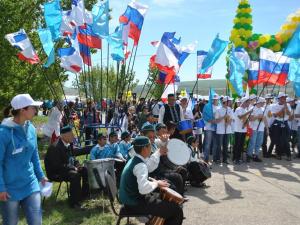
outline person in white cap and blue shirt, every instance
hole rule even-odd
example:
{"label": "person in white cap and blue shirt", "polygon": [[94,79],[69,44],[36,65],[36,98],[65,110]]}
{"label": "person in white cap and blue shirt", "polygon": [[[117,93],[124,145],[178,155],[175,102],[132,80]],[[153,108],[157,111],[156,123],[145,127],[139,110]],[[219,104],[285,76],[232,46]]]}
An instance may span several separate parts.
{"label": "person in white cap and blue shirt", "polygon": [[36,115],[37,111],[36,107],[40,106],[42,102],[34,101],[29,94],[19,94],[14,97],[11,102],[12,111],[11,109],[12,117],[4,120],[0,126],[0,200],[1,212],[4,225],[17,224],[18,222],[18,212],[20,205],[23,210],[28,224],[33,225],[38,225],[42,224],[42,214],[40,188],[39,181],[44,186],[47,180],[42,170],[38,153],[37,138],[36,130],[30,121]]}

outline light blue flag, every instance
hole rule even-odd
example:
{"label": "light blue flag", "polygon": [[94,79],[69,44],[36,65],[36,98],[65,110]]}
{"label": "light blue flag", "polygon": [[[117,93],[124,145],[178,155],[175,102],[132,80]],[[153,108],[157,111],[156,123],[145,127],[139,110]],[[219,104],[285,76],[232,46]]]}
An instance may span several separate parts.
{"label": "light blue flag", "polygon": [[212,44],[210,50],[209,50],[207,55],[203,61],[200,71],[200,74],[205,74],[205,73],[209,67],[213,66],[213,65],[218,59],[225,49],[228,43],[227,41],[222,41],[224,40],[219,39],[218,35],[217,35]]}
{"label": "light blue flag", "polygon": [[294,82],[293,85],[294,90],[296,97],[300,97],[300,82]]}
{"label": "light blue flag", "polygon": [[203,109],[203,117],[204,121],[208,122],[209,121],[214,119],[213,110],[213,96],[216,95],[216,94],[213,88],[210,88],[209,95],[209,100],[207,104],[206,103]]}
{"label": "light blue flag", "polygon": [[246,69],[246,65],[243,59],[238,57],[238,56],[240,56],[235,54],[235,49],[233,48],[229,57],[229,71],[230,75],[229,76],[229,80],[236,92],[239,96],[242,96],[243,94],[243,77],[245,73]]}
{"label": "light blue flag", "polygon": [[300,58],[300,25],[298,25],[298,27],[295,31],[286,48],[283,52],[285,52],[282,54],[291,58]]}
{"label": "light blue flag", "polygon": [[93,21],[92,28],[93,32],[102,38],[107,38],[109,34],[109,1],[107,0],[103,2],[103,1],[98,0],[98,2],[94,5],[92,9]]}
{"label": "light blue flag", "polygon": [[62,12],[60,4],[60,0],[53,0],[53,1],[45,3],[44,6],[44,15],[47,27],[50,29],[52,36],[53,40],[56,41],[60,38],[60,28],[62,20]]}
{"label": "light blue flag", "polygon": [[47,61],[43,66],[47,68],[54,63],[55,59],[54,42],[52,41],[52,37],[50,29],[49,28],[41,29],[43,28],[39,29],[38,30],[38,34],[44,50],[46,54],[48,57]]}
{"label": "light blue flag", "polygon": [[122,24],[116,28],[114,33],[113,33],[109,36],[107,40],[111,48],[111,55],[113,59],[113,60],[118,61],[118,62],[124,60],[125,56],[124,57],[123,42],[122,36],[123,30],[123,24]]}
{"label": "light blue flag", "polygon": [[300,58],[298,59],[291,59],[290,61],[288,77],[288,80],[294,82],[300,82]]}

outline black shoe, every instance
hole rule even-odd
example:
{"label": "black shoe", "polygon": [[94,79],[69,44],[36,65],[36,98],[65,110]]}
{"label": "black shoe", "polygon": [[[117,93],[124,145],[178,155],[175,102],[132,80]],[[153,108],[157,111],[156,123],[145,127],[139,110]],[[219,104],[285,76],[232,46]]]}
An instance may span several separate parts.
{"label": "black shoe", "polygon": [[248,164],[251,160],[251,156],[248,156],[247,154],[246,159],[246,161]]}
{"label": "black shoe", "polygon": [[221,163],[225,164],[229,164],[230,163],[226,160]]}
{"label": "black shoe", "polygon": [[255,156],[254,158],[253,156],[253,161],[258,162],[262,162],[262,160],[257,157],[259,156]]}

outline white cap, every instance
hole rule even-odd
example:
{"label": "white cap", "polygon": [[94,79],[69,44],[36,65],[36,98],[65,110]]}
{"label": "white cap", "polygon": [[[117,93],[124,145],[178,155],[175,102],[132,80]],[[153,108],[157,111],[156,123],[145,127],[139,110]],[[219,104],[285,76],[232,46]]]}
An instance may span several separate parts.
{"label": "white cap", "polygon": [[257,101],[257,104],[261,103],[265,103],[267,101],[263,98],[261,97],[259,97]]}
{"label": "white cap", "polygon": [[213,96],[213,100],[218,100],[220,98],[218,94],[214,94]]}
{"label": "white cap", "polygon": [[225,96],[222,98],[222,102],[226,102],[230,100],[228,96]]}
{"label": "white cap", "polygon": [[279,92],[278,96],[276,97],[279,98],[284,97],[288,97],[288,95],[282,92]]}
{"label": "white cap", "polygon": [[247,97],[242,97],[240,100],[240,101],[242,104],[249,100],[251,100]]}
{"label": "white cap", "polygon": [[16,95],[11,101],[11,105],[14,110],[16,110],[24,108],[30,106],[39,106],[43,104],[43,102],[38,101],[34,101],[30,95],[28,94],[18,94],[20,95]]}
{"label": "white cap", "polygon": [[250,100],[256,99],[257,96],[255,94],[251,94],[249,97]]}
{"label": "white cap", "polygon": [[295,101],[294,100],[294,99],[289,97],[286,99],[286,101],[287,103]]}

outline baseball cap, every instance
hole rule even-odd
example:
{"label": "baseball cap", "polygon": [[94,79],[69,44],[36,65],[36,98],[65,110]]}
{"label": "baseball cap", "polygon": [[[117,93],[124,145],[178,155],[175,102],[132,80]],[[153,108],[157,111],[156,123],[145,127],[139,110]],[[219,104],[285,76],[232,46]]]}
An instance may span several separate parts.
{"label": "baseball cap", "polygon": [[242,97],[240,100],[240,101],[242,104],[249,100],[251,100],[247,97]]}
{"label": "baseball cap", "polygon": [[259,97],[257,101],[257,105],[259,103],[265,103],[266,101],[264,98],[260,97]]}
{"label": "baseball cap", "polygon": [[40,106],[44,103],[39,101],[34,101],[30,95],[28,94],[17,94],[11,101],[11,105],[14,110],[16,110],[24,108],[30,106]]}
{"label": "baseball cap", "polygon": [[284,97],[288,97],[288,95],[282,92],[279,92],[278,96],[276,97],[279,98]]}

